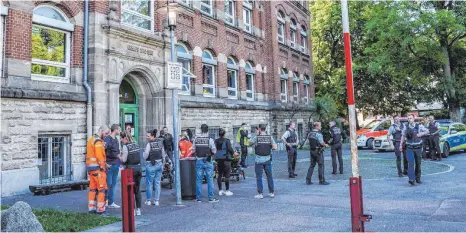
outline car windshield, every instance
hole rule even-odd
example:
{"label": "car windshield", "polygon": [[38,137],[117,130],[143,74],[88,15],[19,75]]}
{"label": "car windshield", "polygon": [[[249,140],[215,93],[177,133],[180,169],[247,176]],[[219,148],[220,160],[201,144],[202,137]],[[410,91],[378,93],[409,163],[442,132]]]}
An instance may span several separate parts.
{"label": "car windshield", "polygon": [[363,127],[363,129],[371,129],[375,127],[380,122],[379,120],[376,120],[372,121]]}
{"label": "car windshield", "polygon": [[441,126],[440,129],[441,127],[440,136],[446,135],[448,132],[448,126],[445,127]]}

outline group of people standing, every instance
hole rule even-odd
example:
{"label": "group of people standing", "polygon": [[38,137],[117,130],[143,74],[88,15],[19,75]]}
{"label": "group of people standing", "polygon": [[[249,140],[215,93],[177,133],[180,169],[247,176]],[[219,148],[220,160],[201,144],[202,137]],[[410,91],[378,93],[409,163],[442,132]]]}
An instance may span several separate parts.
{"label": "group of people standing", "polygon": [[[141,192],[140,187],[142,176],[142,169],[145,169],[146,175],[146,205],[159,205],[159,201],[161,185],[161,177],[163,169],[163,165],[167,162],[171,163],[173,156],[173,137],[168,133],[168,129],[165,126],[157,138],[157,129],[148,131],[146,135],[148,142],[142,154],[146,162],[145,168],[141,167],[141,155],[139,146],[132,136],[130,126],[123,131],[120,131],[120,124],[113,124],[110,129],[106,126],[101,126],[97,132],[88,141],[86,147],[86,166],[90,182],[89,186],[88,203],[89,212],[104,213],[106,208],[121,208],[115,203],[114,194],[120,167],[131,168],[133,171],[133,179],[135,183],[134,190],[135,200],[136,204],[135,215],[141,215]],[[155,190],[153,195],[151,190]]]}
{"label": "group of people standing", "polygon": [[[409,180],[409,184],[414,185],[416,183],[421,184],[421,162],[422,156],[424,159],[431,158],[435,161],[439,161],[442,159],[439,145],[440,139],[440,133],[441,129],[438,122],[436,122],[433,116],[425,117],[424,119],[424,123],[419,123],[415,122],[415,116],[411,113],[408,117],[408,122],[406,125],[401,123],[399,116],[394,116],[394,124],[389,128],[388,137],[389,143],[392,144],[390,136],[392,135],[395,152],[398,175],[400,178],[408,174]],[[401,167],[402,154],[403,156],[403,171]],[[426,150],[428,147],[430,156],[427,155]]]}

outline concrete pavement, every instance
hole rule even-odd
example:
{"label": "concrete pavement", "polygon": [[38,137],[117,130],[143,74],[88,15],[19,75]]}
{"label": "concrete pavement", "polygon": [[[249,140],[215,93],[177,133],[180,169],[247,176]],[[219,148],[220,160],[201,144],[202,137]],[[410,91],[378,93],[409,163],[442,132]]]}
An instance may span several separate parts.
{"label": "concrete pavement", "polygon": [[[257,200],[252,197],[256,194],[256,182],[248,168],[246,180],[231,183],[231,191],[235,192],[232,197],[219,196],[220,202],[212,204],[207,202],[183,201],[184,206],[175,206],[174,190],[162,189],[161,206],[142,206],[143,215],[137,217],[137,231],[276,231],[351,231],[348,179],[349,174],[333,176],[327,175],[327,179],[331,184],[327,186],[313,185],[304,185],[304,172],[298,169],[300,176],[295,181],[283,176],[286,159],[284,155],[274,158],[275,191],[276,197]],[[466,173],[466,154],[456,154],[440,162],[423,162],[423,184],[412,187],[408,185],[406,177],[397,178],[393,153],[374,153],[370,151],[361,151],[361,174],[363,178],[364,204],[366,214],[374,215],[372,222],[366,224],[366,229],[372,231],[464,231],[466,227],[466,184],[464,180]],[[86,212],[87,191],[75,191],[44,196],[25,195],[1,199],[3,204],[11,204],[18,200],[23,200],[37,208],[54,208],[73,211]],[[308,152],[300,150],[298,168],[306,170],[309,164]],[[95,229],[99,231],[120,231],[119,223],[105,228]],[[121,216],[121,209],[109,209],[107,214]],[[345,148],[344,154],[347,159],[350,153]],[[326,173],[330,173],[330,167],[326,164]],[[116,200],[120,199],[118,189]],[[326,162],[330,162],[327,155]],[[267,186],[263,192],[267,193]],[[345,163],[349,166],[348,159]]]}

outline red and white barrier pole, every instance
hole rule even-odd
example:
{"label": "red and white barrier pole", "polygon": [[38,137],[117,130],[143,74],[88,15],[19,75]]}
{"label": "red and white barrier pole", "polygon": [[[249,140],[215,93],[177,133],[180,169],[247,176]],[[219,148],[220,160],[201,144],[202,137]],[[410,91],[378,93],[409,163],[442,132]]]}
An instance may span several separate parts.
{"label": "red and white barrier pole", "polygon": [[372,217],[363,214],[362,182],[362,178],[359,173],[358,156],[357,142],[356,125],[356,118],[354,92],[352,66],[351,43],[349,25],[347,0],[341,0],[343,30],[344,38],[344,47],[346,66],[346,79],[347,87],[348,105],[350,132],[350,136],[352,172],[352,176],[349,181],[351,208],[351,214],[352,232],[364,232],[364,222],[369,220]]}
{"label": "red and white barrier pole", "polygon": [[122,203],[122,216],[123,232],[136,232],[135,226],[134,205],[134,186],[135,184],[133,180],[133,169],[125,169],[121,171],[121,181]]}

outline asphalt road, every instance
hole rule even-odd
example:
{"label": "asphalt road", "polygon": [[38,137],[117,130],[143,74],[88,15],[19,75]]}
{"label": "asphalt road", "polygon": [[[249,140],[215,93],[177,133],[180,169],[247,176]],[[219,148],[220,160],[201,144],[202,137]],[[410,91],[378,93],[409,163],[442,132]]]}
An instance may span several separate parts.
{"label": "asphalt road", "polygon": [[[143,215],[136,218],[137,230],[142,232],[155,231],[191,231],[195,232],[212,231],[254,232],[261,231],[351,231],[348,178],[350,174],[349,159],[349,150],[345,149],[345,175],[329,176],[329,156],[326,156],[326,165],[327,179],[331,184],[327,186],[315,185],[305,185],[304,173],[309,164],[308,151],[300,151],[298,161],[298,179],[288,179],[286,175],[286,155],[274,156],[275,198],[266,198],[259,200],[252,198],[256,193],[256,182],[253,174],[248,167],[246,179],[239,182],[231,182],[231,189],[235,194],[230,197],[220,196],[220,202],[212,204],[206,202],[198,203],[188,200],[183,201],[184,206],[175,206],[174,190],[163,189],[159,207],[151,206],[142,206]],[[413,232],[418,231],[428,232],[445,231],[458,232],[466,229],[466,174],[466,153],[458,153],[441,162],[423,161],[423,183],[413,187],[409,186],[406,177],[397,178],[393,153],[378,153],[367,150],[359,152],[361,158],[360,163],[363,185],[365,213],[373,216],[373,220],[365,225],[367,231]],[[2,204],[10,204],[22,199],[37,208],[54,208],[71,211],[86,212],[87,191],[75,191],[44,196],[23,195],[14,197],[2,198]],[[121,223],[116,223],[93,231],[121,231]],[[121,209],[108,209],[107,214],[121,216]],[[120,191],[116,190],[116,201],[120,198]]]}

